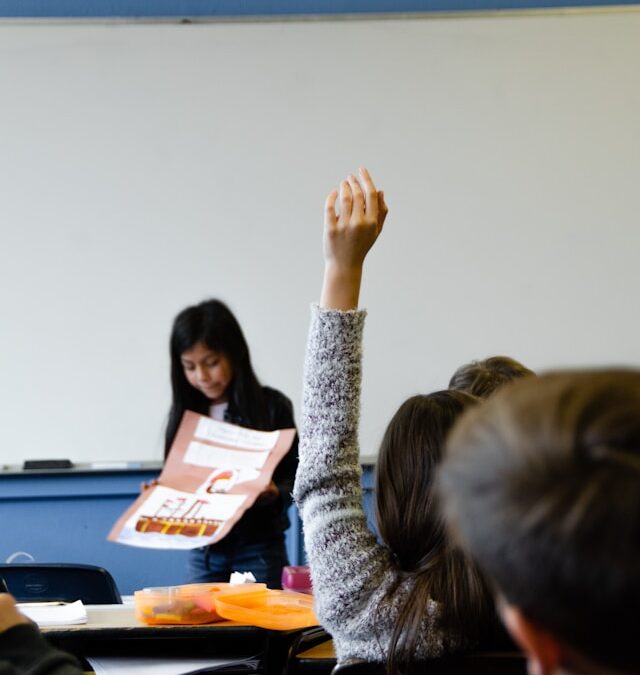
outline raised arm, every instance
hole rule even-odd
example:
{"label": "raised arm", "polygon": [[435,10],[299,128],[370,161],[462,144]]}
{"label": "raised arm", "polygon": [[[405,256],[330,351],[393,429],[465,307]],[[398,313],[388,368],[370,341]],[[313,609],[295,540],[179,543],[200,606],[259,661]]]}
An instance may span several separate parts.
{"label": "raised arm", "polygon": [[[340,192],[334,191],[328,195],[325,205],[324,232],[324,246],[325,268],[320,303],[321,308],[345,310],[357,308],[364,260],[380,233],[388,211],[382,191],[378,192],[369,173],[364,167],[359,170],[361,183],[352,175],[340,184]],[[339,196],[341,209],[336,214],[336,203]]]}
{"label": "raised arm", "polygon": [[361,346],[365,312],[357,309],[364,258],[381,231],[386,212],[382,194],[378,193],[368,173],[361,168],[359,181],[353,176],[342,182],[339,192],[330,193],[325,206],[324,248],[325,268],[320,307],[313,307],[305,360],[299,467],[296,476],[294,495],[303,520],[306,551],[311,568],[316,611],[320,620],[333,636],[339,661],[350,657],[383,660],[384,640],[371,639],[378,633],[379,607],[386,593],[397,584],[397,574],[389,551],[378,543],[368,527],[362,505],[361,472],[358,439],[361,373]]}

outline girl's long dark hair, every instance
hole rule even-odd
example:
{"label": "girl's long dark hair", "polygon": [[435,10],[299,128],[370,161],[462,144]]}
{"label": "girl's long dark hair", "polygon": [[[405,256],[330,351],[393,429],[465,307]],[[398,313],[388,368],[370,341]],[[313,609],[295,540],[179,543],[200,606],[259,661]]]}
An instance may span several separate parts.
{"label": "girl's long dark hair", "polygon": [[230,410],[235,418],[250,426],[260,429],[267,425],[267,412],[262,388],[252,368],[248,346],[240,326],[235,317],[224,303],[214,298],[185,309],[178,314],[174,321],[170,339],[172,401],[165,434],[165,457],[170,449],[184,412],[190,410],[203,414],[209,414],[210,401],[206,396],[189,384],[185,376],[181,358],[182,354],[200,341],[210,349],[224,354],[229,361],[232,371],[232,379],[227,391]]}
{"label": "girl's long dark hair", "polygon": [[376,476],[376,517],[380,535],[391,551],[402,574],[399,584],[411,579],[411,590],[400,612],[390,643],[387,666],[390,673],[402,672],[414,659],[430,600],[439,604],[437,624],[445,636],[451,634],[468,639],[470,643],[480,638],[482,629],[487,627],[493,614],[492,594],[477,566],[448,537],[433,485],[436,468],[441,459],[447,434],[463,410],[477,401],[476,397],[460,391],[449,390],[411,398],[401,405],[386,430],[379,453]]}

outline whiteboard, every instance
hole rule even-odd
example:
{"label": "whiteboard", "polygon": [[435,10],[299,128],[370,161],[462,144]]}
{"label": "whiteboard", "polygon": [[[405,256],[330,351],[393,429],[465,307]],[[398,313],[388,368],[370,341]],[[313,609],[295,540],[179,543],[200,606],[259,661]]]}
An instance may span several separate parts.
{"label": "whiteboard", "polygon": [[467,360],[504,352],[533,368],[640,363],[638,332],[640,148],[640,12],[629,10],[342,20],[196,23],[0,23],[0,186],[0,312],[0,417],[4,465],[37,458],[65,457],[77,461],[159,459],[170,396],[167,346],[171,320],[182,307],[212,296],[227,300],[244,328],[260,380],[289,394],[299,415],[301,376],[310,302],[318,298],[322,271],[321,236],[323,199],[345,174],[365,163],[386,194],[391,211],[384,232],[366,265],[362,300],[367,309],[361,431],[362,454],[375,454],[384,427],[399,403],[409,395],[445,387],[453,370]]}

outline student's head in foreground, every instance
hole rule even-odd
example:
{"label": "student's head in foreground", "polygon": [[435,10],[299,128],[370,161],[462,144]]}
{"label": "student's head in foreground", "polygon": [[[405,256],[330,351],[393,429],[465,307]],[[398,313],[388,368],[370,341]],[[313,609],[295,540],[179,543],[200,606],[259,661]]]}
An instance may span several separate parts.
{"label": "student's head in foreground", "polygon": [[[478,399],[464,392],[449,390],[411,397],[402,404],[388,425],[380,447],[376,471],[376,521],[381,537],[392,553],[397,565],[412,584],[412,592],[401,612],[389,649],[389,672],[397,672],[400,665],[410,662],[420,635],[424,633],[422,624],[431,600],[440,603],[440,626],[445,636],[466,637],[470,646],[492,629],[493,603],[490,589],[476,565],[462,549],[451,543],[435,492],[434,477],[443,455],[445,438],[462,413],[477,404]],[[444,644],[445,649],[455,649],[454,644]]]}
{"label": "student's head in foreground", "polygon": [[506,356],[495,356],[479,361],[473,361],[458,368],[449,382],[449,388],[467,392],[479,397],[485,398],[501,387],[513,380],[534,374],[532,371],[516,360]]}
{"label": "student's head in foreground", "polygon": [[561,372],[514,382],[466,414],[451,434],[438,479],[438,489],[450,530],[495,581],[506,626],[530,657],[531,672],[540,675],[555,673],[595,674],[640,672],[640,371]]}

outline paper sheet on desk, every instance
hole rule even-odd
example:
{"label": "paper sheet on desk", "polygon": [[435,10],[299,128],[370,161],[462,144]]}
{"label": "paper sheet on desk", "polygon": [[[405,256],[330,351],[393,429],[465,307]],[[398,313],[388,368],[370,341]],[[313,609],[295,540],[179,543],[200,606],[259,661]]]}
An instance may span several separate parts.
{"label": "paper sheet on desk", "polygon": [[96,675],[194,675],[198,673],[219,672],[248,672],[257,671],[259,666],[259,659],[255,657],[250,657],[246,659],[192,659],[187,658],[177,659],[172,658],[122,657],[85,657],[92,667]]}
{"label": "paper sheet on desk", "polygon": [[295,435],[295,429],[284,429],[268,432],[254,430],[218,421],[187,410],[183,417],[164,467],[156,485],[145,490],[118,520],[108,536],[109,540],[133,546],[164,549],[192,549],[208,545],[221,540],[269,485],[275,468],[291,448]]}
{"label": "paper sheet on desk", "polygon": [[87,612],[81,600],[71,603],[18,603],[17,606],[20,611],[40,627],[82,624],[87,623]]}

